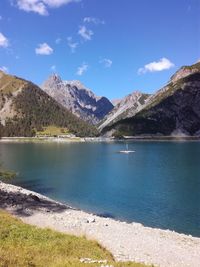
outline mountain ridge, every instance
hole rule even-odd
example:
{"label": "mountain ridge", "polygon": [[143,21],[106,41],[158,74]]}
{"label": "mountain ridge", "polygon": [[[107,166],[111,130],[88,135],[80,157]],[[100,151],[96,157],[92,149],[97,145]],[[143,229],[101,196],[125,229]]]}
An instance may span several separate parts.
{"label": "mountain ridge", "polygon": [[56,101],[69,110],[74,114],[84,120],[92,124],[97,124],[109,111],[113,109],[113,104],[105,97],[99,97],[94,94],[91,90],[84,86],[81,82],[76,80],[68,81],[63,81],[58,74],[52,74],[41,86],[42,90],[44,91],[56,100]]}
{"label": "mountain ridge", "polygon": [[149,95],[150,94],[146,94],[139,91],[134,91],[134,92],[126,96],[120,100],[110,112],[111,113],[108,113],[98,127],[100,131],[105,127],[110,125],[110,123],[115,123],[120,120],[127,117],[130,117],[137,112],[137,111],[145,102],[148,99]]}
{"label": "mountain ridge", "polygon": [[146,102],[133,116],[124,118],[112,124],[100,129],[103,134],[107,133],[122,135],[161,135],[200,135],[200,109],[198,104],[200,101],[200,64],[199,62],[190,66],[185,66],[179,69],[171,78],[168,84],[149,97]]}
{"label": "mountain ridge", "polygon": [[66,127],[71,132],[80,136],[93,136],[97,134],[96,129],[85,122],[78,118],[69,111],[63,107],[52,98],[33,83],[15,76],[13,76],[0,72],[0,131],[2,136],[34,136],[37,130],[41,130],[44,126],[54,125],[60,127]]}
{"label": "mountain ridge", "polygon": [[[43,87],[43,90],[33,83],[24,79],[6,74],[0,70],[0,130],[4,135],[11,136],[26,136],[30,136],[34,135],[36,130],[46,126],[53,125],[68,128],[73,133],[83,136],[93,136],[98,134],[94,127],[89,126],[86,122],[72,114],[81,110],[83,118],[93,123],[98,123],[101,117],[103,120],[97,125],[102,134],[133,135],[182,135],[195,136],[200,135],[200,62],[189,66],[183,66],[171,77],[167,85],[151,95],[136,91],[126,96],[117,103],[114,107],[106,97],[98,97],[89,89],[84,86],[81,82],[76,80],[68,81],[62,81],[59,75],[55,74],[51,76],[47,81],[47,86],[53,92],[48,94]],[[54,93],[63,101],[72,106],[68,109],[52,96]],[[108,103],[108,109],[105,113],[105,103]],[[110,108],[110,113],[106,113]]]}

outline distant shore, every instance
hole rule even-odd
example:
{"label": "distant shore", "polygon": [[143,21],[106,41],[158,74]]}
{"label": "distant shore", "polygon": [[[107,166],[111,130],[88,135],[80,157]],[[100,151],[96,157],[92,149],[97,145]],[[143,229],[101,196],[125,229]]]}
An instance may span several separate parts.
{"label": "distant shore", "polygon": [[0,142],[6,143],[9,142],[36,142],[40,143],[47,142],[57,142],[61,143],[80,142],[111,142],[122,141],[120,142],[127,141],[176,141],[200,141],[200,136],[152,136],[148,135],[146,136],[125,136],[124,138],[116,139],[109,137],[58,137],[4,137],[0,138]]}
{"label": "distant shore", "polygon": [[142,135],[140,136],[124,136],[126,137],[122,140],[153,140],[160,141],[158,140],[165,141],[178,141],[187,140],[189,141],[198,140],[196,141],[200,140],[200,136],[168,136],[146,135]]}
{"label": "distant shore", "polygon": [[80,210],[74,209],[66,205],[53,200],[35,192],[31,191],[12,185],[0,182],[0,208],[8,211],[27,223],[41,227],[48,227],[63,232],[78,235],[84,235],[91,239],[95,239],[112,253],[117,261],[132,261],[156,265],[154,266],[169,267],[171,266],[176,267],[198,267],[200,260],[200,238],[194,237],[168,230],[164,230],[146,227],[138,223],[126,223],[107,218],[100,217]]}
{"label": "distant shore", "polygon": [[0,140],[0,142],[85,142],[84,138],[76,137],[71,138],[67,138],[49,137],[2,137]]}
{"label": "distant shore", "polygon": [[54,137],[2,137],[1,139],[0,137],[0,142],[5,143],[10,142],[37,142],[41,143],[46,142],[58,142],[62,143],[79,142],[103,142],[118,141],[112,138],[93,137]]}

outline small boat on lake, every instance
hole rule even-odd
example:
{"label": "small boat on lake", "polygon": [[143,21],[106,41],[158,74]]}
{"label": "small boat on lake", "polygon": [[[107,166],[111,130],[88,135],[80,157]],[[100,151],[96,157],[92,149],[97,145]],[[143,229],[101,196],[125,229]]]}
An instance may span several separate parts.
{"label": "small boat on lake", "polygon": [[126,153],[124,154],[134,153],[136,151],[132,150],[129,150],[128,148],[128,144],[126,144],[126,150],[122,150],[118,152],[121,153]]}

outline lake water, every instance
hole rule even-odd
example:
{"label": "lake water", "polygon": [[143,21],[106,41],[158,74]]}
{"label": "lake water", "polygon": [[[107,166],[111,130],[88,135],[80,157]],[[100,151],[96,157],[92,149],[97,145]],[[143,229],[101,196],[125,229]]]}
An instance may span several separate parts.
{"label": "lake water", "polygon": [[130,222],[139,222],[147,226],[173,230],[183,233],[200,236],[200,142],[129,142],[129,149],[136,152],[131,154],[121,154],[117,152],[125,149],[125,143],[121,142],[114,143],[45,143],[41,144],[35,143],[0,143],[0,161],[5,166],[20,173],[13,183],[38,192],[81,209],[106,216]]}

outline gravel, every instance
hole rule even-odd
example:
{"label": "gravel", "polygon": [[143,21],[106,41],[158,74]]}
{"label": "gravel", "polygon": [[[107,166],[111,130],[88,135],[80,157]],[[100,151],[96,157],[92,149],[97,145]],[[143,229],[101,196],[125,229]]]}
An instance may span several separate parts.
{"label": "gravel", "polygon": [[117,261],[134,261],[164,267],[200,267],[200,238],[189,236],[172,231],[146,227],[138,223],[127,223],[114,220],[109,218],[105,218],[74,209],[68,206],[52,200],[34,192],[12,185],[0,182],[0,208],[5,209],[27,223],[41,227],[48,227],[63,232],[78,235],[85,235],[90,239],[94,239],[109,250],[113,255]]}

